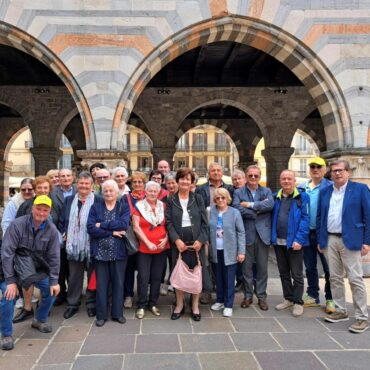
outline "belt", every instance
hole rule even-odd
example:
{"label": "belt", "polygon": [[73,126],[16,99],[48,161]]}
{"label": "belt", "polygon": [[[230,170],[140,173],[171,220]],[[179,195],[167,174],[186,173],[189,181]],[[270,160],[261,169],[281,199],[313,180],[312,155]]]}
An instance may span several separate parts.
{"label": "belt", "polygon": [[342,237],[342,233],[332,233],[328,232],[329,235],[333,235],[334,236],[342,238],[340,237]]}

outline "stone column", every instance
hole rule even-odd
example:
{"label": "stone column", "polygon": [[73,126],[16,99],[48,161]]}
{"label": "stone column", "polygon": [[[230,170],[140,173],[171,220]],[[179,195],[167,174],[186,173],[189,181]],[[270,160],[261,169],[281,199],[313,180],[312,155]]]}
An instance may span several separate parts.
{"label": "stone column", "polygon": [[173,167],[173,159],[175,152],[176,151],[175,146],[168,147],[164,147],[158,146],[153,145],[152,151],[153,159],[153,168],[157,168],[157,163],[161,160],[166,160],[170,165],[171,170]]}
{"label": "stone column", "polygon": [[241,170],[246,171],[247,167],[256,163],[254,160],[254,157],[242,157],[244,158],[240,158],[238,164],[238,168]]}
{"label": "stone column", "polygon": [[88,170],[90,166],[94,163],[99,162],[103,163],[107,168],[112,169],[119,166],[127,167],[127,151],[112,150],[98,149],[96,150],[77,150],[77,154],[80,159],[81,157],[81,167]]}
{"label": "stone column", "polygon": [[12,165],[12,162],[6,161],[0,161],[0,204],[1,206],[5,206],[9,198],[9,178]]}
{"label": "stone column", "polygon": [[51,169],[57,168],[57,164],[59,160],[63,153],[59,148],[51,147],[35,147],[30,149],[35,161],[35,176],[44,175]]}
{"label": "stone column", "polygon": [[267,185],[274,191],[280,188],[279,178],[281,171],[288,168],[289,160],[295,149],[291,147],[268,147],[262,151],[262,155],[264,156],[266,163]]}

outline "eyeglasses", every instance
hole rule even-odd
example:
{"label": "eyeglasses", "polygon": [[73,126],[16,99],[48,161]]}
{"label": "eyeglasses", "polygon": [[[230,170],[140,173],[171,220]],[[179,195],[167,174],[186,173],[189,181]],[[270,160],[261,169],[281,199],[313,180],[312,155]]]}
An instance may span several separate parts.
{"label": "eyeglasses", "polygon": [[342,173],[342,172],[347,170],[344,169],[334,169],[336,170],[331,170],[331,173],[338,174]]}
{"label": "eyeglasses", "polygon": [[98,176],[95,178],[99,179],[104,180],[109,178],[109,176]]}
{"label": "eyeglasses", "polygon": [[250,174],[249,173],[248,178],[254,178],[258,179],[260,176],[261,175],[255,174]]}
{"label": "eyeglasses", "polygon": [[24,193],[27,192],[33,192],[33,189],[31,188],[22,188],[20,189],[22,193],[23,191]]}
{"label": "eyeglasses", "polygon": [[322,167],[322,165],[315,165],[313,164],[309,166],[311,170],[312,169],[321,169]]}
{"label": "eyeglasses", "polygon": [[216,199],[214,200],[224,200],[227,198],[223,196],[218,196],[214,198]]}
{"label": "eyeglasses", "polygon": [[154,177],[154,176],[150,179],[155,181],[156,180],[160,180],[161,182],[162,178],[163,177]]}

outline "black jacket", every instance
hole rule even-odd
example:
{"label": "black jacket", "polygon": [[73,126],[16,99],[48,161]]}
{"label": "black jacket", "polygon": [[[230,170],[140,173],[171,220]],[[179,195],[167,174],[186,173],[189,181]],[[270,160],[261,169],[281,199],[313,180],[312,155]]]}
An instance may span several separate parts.
{"label": "black jacket", "polygon": [[[206,183],[196,188],[196,194],[198,194],[202,196],[204,203],[206,208],[210,206],[210,192],[209,188],[210,184],[209,182]],[[223,181],[221,187],[224,188],[229,191],[231,198],[233,198],[233,195],[234,189],[232,185],[225,184]]]}
{"label": "black jacket", "polygon": [[[208,223],[205,206],[202,198],[200,195],[190,192],[187,209],[191,220],[191,228],[192,226],[194,240],[197,240],[204,244],[208,241]],[[179,198],[178,193],[177,193],[167,198],[166,218],[167,228],[170,240],[174,244],[177,239],[182,240],[182,218],[183,210]]]}

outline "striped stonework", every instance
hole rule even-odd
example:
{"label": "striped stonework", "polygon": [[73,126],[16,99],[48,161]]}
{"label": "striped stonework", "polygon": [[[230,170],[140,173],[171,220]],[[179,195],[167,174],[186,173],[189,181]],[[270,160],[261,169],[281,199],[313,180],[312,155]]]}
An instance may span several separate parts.
{"label": "striped stonework", "polygon": [[327,138],[327,148],[329,149],[352,145],[351,122],[347,107],[341,90],[336,81],[318,56],[302,42],[280,28],[262,21],[246,17],[236,16],[229,16],[221,18],[204,21],[187,28],[167,39],[145,58],[132,75],[127,83],[119,100],[113,122],[111,148],[120,148],[122,137],[135,103],[149,81],[166,65],[180,55],[196,47],[218,41],[232,41],[248,45],[260,50],[272,56],[289,68],[302,82],[308,90],[318,109],[323,121]]}
{"label": "striped stonework", "polygon": [[89,107],[81,89],[70,72],[59,58],[49,49],[43,45],[40,41],[16,27],[0,21],[0,44],[11,46],[16,48],[32,56],[50,68],[63,82],[73,98],[80,114],[85,134],[87,147],[92,148],[96,146],[96,140],[93,122]]}

